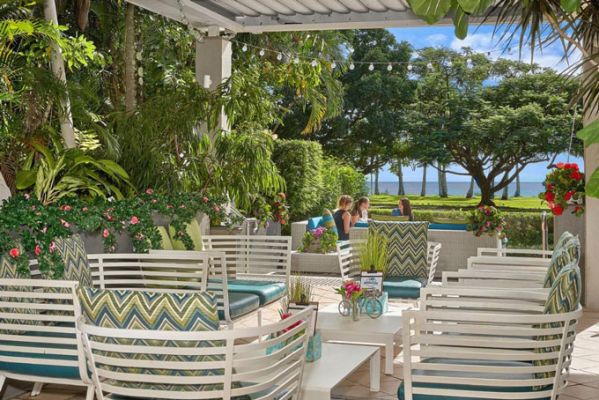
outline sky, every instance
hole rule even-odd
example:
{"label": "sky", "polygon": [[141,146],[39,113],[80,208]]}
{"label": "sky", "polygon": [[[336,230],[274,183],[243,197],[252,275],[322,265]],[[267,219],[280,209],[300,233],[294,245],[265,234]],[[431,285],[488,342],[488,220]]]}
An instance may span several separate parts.
{"label": "sky", "polygon": [[[499,40],[493,36],[493,26],[471,27],[467,37],[463,40],[456,38],[452,26],[424,26],[424,27],[389,29],[399,41],[407,41],[416,49],[427,47],[444,47],[459,51],[463,47],[470,47],[476,52],[491,52],[491,58],[507,58],[517,60],[521,57],[516,43],[510,50],[504,51],[504,46],[499,46]],[[563,51],[559,42],[548,47],[544,48],[542,53],[536,52],[534,56],[534,62],[543,67],[550,67],[562,71],[568,68],[568,61],[574,64],[579,56],[575,54],[571,60],[563,60]],[[521,174],[521,181],[526,182],[539,182],[543,181],[547,172],[547,163],[530,164]],[[405,167],[403,171],[405,181],[420,181],[422,177],[422,170]],[[381,181],[397,182],[397,177],[389,171],[387,166],[381,172],[379,177]],[[470,177],[450,174],[447,181],[469,181]],[[521,61],[530,61],[530,51],[522,50]],[[570,156],[569,161],[578,163],[582,170],[583,162],[582,158]],[[567,154],[562,154],[557,157],[556,161],[566,162],[568,158]],[[430,170],[429,179],[436,180],[436,173]],[[458,167],[452,167],[453,170],[464,172]]]}

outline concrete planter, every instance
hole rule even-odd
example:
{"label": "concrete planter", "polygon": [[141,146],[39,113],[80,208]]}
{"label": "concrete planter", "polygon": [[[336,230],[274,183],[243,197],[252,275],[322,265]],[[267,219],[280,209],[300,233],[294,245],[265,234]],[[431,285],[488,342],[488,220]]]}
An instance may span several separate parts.
{"label": "concrete planter", "polygon": [[[81,232],[79,233],[84,243],[87,254],[100,254],[105,253],[103,239],[101,231],[95,232]],[[116,242],[116,246],[115,253],[133,253],[133,244],[128,232],[120,232],[115,234]]]}
{"label": "concrete planter", "polygon": [[291,256],[291,269],[293,273],[312,274],[326,274],[340,276],[340,268],[337,252],[324,254],[320,253],[303,253],[295,251],[292,251]]}

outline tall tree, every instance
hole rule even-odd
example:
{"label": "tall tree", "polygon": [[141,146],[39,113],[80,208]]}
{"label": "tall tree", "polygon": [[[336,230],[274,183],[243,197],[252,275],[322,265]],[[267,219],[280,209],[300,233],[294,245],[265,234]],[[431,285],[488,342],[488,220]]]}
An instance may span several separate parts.
{"label": "tall tree", "polygon": [[125,98],[125,110],[128,115],[132,114],[136,108],[137,100],[136,62],[136,51],[135,28],[135,5],[131,3],[127,3],[125,17],[125,47],[124,52]]}

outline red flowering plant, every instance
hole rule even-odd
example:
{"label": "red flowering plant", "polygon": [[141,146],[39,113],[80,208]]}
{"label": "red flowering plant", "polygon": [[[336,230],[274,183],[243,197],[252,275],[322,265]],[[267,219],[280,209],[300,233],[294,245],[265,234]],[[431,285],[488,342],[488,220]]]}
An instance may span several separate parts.
{"label": "red flowering plant", "polygon": [[572,208],[571,213],[579,216],[584,213],[585,182],[584,173],[580,172],[579,167],[576,163],[557,163],[551,171],[547,175],[544,183],[545,191],[539,194],[539,197],[547,203],[553,215],[558,216],[562,215],[567,209]]}
{"label": "red flowering plant", "polygon": [[273,202],[271,207],[273,219],[273,221],[281,223],[281,225],[286,225],[289,221],[289,209],[286,203],[286,194],[281,192],[276,195]]}
{"label": "red flowering plant", "polygon": [[496,207],[485,205],[480,205],[468,215],[468,230],[473,232],[477,237],[486,234],[491,236],[496,235],[501,239],[506,238],[506,222],[500,211]]}
{"label": "red flowering plant", "polygon": [[340,294],[343,298],[351,302],[355,302],[363,295],[363,291],[361,287],[359,282],[357,282],[350,280],[346,280],[340,287],[336,289],[336,293]]}

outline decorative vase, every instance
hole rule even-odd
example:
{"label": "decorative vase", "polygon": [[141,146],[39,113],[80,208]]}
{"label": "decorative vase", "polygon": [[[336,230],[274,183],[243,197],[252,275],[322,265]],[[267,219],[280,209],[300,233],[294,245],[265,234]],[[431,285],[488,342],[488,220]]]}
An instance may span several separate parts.
{"label": "decorative vase", "polygon": [[351,313],[353,321],[358,321],[360,317],[360,306],[358,301],[356,300],[352,300],[351,302],[352,310],[351,308]]}
{"label": "decorative vase", "polygon": [[306,362],[312,362],[316,361],[321,358],[322,348],[322,343],[321,338],[320,331],[316,331],[313,336],[309,337],[308,345],[306,353]]}

